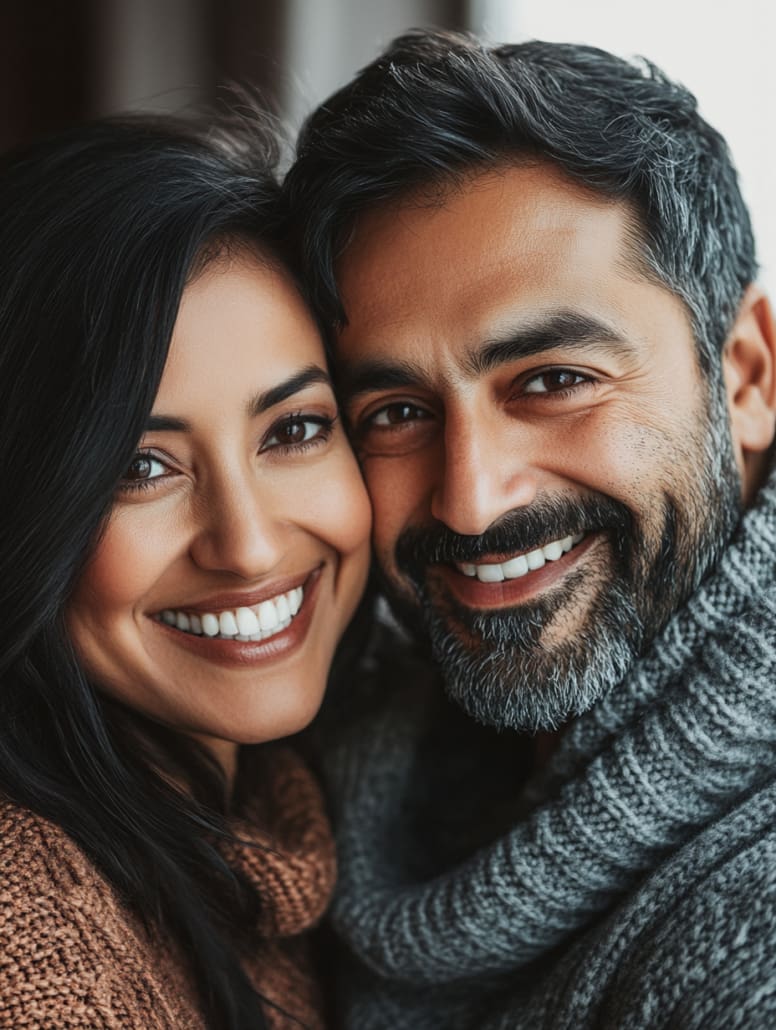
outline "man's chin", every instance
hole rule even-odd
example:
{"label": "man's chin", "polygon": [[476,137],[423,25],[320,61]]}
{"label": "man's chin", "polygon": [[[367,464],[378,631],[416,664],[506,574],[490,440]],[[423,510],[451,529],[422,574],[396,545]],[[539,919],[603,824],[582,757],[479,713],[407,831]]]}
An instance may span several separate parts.
{"label": "man's chin", "polygon": [[635,657],[634,649],[622,633],[603,631],[594,642],[568,641],[547,649],[540,642],[531,647],[502,645],[473,650],[454,634],[432,639],[432,653],[441,670],[446,691],[451,699],[476,720],[487,725],[529,732],[556,730],[570,719],[588,710],[625,676]]}
{"label": "man's chin", "polygon": [[593,589],[594,579],[578,580],[532,604],[497,613],[485,613],[464,609],[448,597],[443,605],[437,596],[418,605],[394,596],[390,605],[399,622],[417,638],[419,622],[435,663],[439,666],[448,696],[477,721],[491,726],[525,731],[554,730],[588,709],[625,676],[641,645],[641,625],[626,592],[613,583]]}

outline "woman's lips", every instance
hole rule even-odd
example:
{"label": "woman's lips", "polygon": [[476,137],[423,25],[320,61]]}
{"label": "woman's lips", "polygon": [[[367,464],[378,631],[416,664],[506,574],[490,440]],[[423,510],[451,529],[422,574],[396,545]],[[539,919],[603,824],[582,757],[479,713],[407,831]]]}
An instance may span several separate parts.
{"label": "woman's lips", "polygon": [[304,600],[304,586],[299,587],[267,598],[251,607],[245,604],[220,610],[193,610],[187,607],[179,609],[164,609],[156,618],[168,625],[183,632],[191,633],[198,636],[260,640],[273,635],[285,628],[297,615]]}
{"label": "woman's lips", "polygon": [[[184,610],[177,612],[168,609],[151,619],[154,626],[181,647],[204,659],[227,665],[246,666],[285,656],[301,645],[307,633],[317,600],[321,571],[320,567],[307,577],[303,586],[260,602],[254,609],[242,606],[219,613],[204,613],[199,617],[202,625],[200,634],[192,630],[191,618],[197,614]],[[272,625],[265,614],[267,605],[277,605],[277,597],[286,597],[290,612],[285,619],[277,619],[278,611],[272,616]],[[250,628],[245,621],[248,617],[247,612],[258,622],[259,628],[253,639],[248,633],[222,634],[220,627],[240,629],[239,621],[244,629]],[[218,625],[217,632],[205,632],[206,615],[211,615]],[[186,627],[178,627],[178,618],[183,613],[190,624]],[[301,595],[298,606],[287,598],[289,594]],[[166,612],[175,617],[175,623],[169,616],[165,619]]]}

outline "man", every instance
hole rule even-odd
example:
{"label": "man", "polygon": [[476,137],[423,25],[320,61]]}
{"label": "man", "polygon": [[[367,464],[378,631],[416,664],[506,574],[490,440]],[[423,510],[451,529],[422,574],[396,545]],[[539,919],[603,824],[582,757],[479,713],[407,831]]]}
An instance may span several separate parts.
{"label": "man", "polygon": [[332,328],[346,414],[374,505],[376,556],[396,615],[428,642],[451,706],[419,659],[401,659],[394,644],[378,656],[372,690],[360,707],[348,698],[328,760],[341,846],[341,887],[333,921],[347,948],[343,1023],[352,1028],[775,1027],[776,482],[769,478],[776,412],[776,341],[768,302],[754,282],[756,266],[749,221],[724,142],[697,114],[693,97],[651,67],[632,65],[593,48],[539,43],[490,48],[460,37],[420,32],[404,37],[315,113],[303,131],[287,191],[302,226],[313,299]]}

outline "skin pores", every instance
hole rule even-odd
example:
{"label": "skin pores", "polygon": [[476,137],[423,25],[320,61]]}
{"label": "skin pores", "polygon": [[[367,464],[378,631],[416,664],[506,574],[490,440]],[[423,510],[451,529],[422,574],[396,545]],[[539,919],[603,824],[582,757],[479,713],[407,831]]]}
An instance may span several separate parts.
{"label": "skin pores", "polygon": [[319,335],[295,287],[285,274],[246,251],[215,259],[184,291],[167,361],[147,432],[119,490],[108,523],[67,609],[70,634],[88,674],[101,689],[149,717],[203,741],[230,770],[238,744],[266,741],[296,732],[310,721],[320,706],[334,649],[362,593],[368,565],[369,506],[362,480],[341,426]]}
{"label": "skin pores", "polygon": [[338,340],[347,413],[374,509],[374,547],[397,606],[424,621],[450,690],[467,709],[485,721],[550,729],[589,704],[624,673],[635,654],[690,591],[717,554],[737,517],[741,486],[727,424],[710,427],[708,384],[701,380],[689,318],[680,300],[639,271],[629,209],[577,187],[550,165],[513,166],[476,175],[439,197],[415,197],[361,216],[339,266],[339,284],[348,321]]}

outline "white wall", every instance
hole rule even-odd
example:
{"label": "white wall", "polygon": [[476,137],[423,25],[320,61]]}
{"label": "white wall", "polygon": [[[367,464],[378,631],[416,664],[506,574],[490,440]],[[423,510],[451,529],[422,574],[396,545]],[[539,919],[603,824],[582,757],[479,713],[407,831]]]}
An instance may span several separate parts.
{"label": "white wall", "polygon": [[776,88],[774,84],[774,53],[776,49],[776,2],[770,0],[589,0],[473,0],[473,28],[499,41],[518,41],[529,38],[588,43],[625,56],[645,55],[696,94],[702,115],[726,136],[740,175],[742,191],[750,207],[762,269],[761,279],[773,296],[776,289],[776,187],[773,170],[776,165]]}

